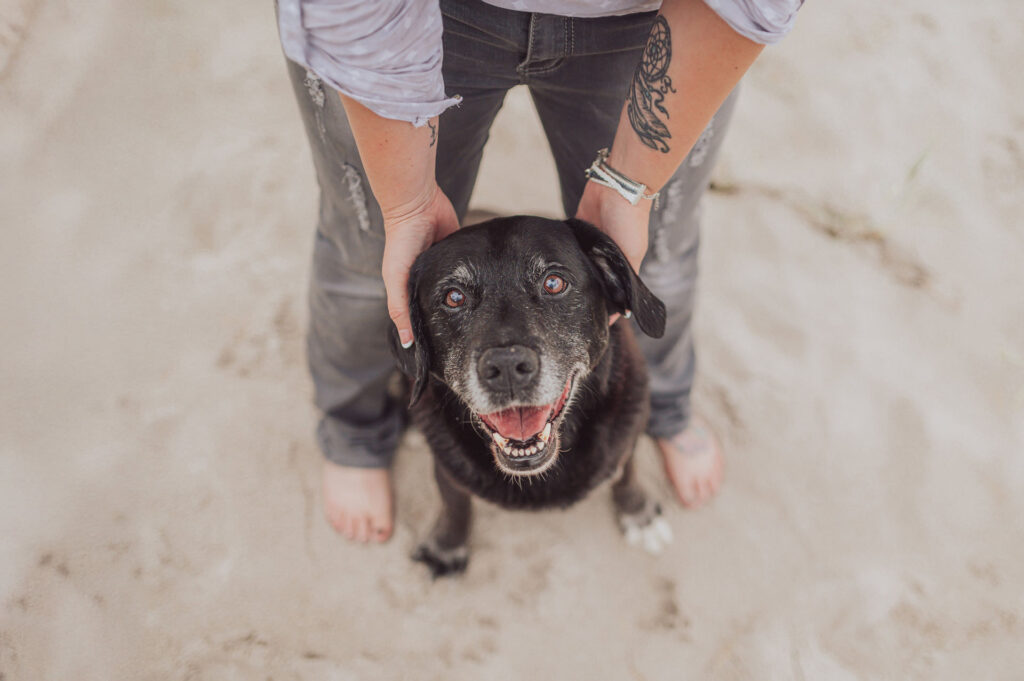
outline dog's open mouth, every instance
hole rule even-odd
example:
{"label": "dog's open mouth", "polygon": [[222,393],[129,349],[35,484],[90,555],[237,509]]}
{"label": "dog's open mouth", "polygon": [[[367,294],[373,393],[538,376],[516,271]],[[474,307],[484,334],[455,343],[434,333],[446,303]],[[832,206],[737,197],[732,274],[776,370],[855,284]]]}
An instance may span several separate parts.
{"label": "dog's open mouth", "polygon": [[539,406],[519,406],[487,414],[478,414],[493,442],[492,449],[500,467],[510,473],[531,475],[539,473],[546,469],[553,461],[558,449],[558,423],[572,391],[574,380],[571,376],[566,382],[563,391],[555,402]]}

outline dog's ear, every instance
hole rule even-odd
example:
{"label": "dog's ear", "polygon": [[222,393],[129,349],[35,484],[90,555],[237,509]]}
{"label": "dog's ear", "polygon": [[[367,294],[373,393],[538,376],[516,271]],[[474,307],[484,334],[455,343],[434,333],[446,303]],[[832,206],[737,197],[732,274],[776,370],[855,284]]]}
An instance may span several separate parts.
{"label": "dog's ear", "polygon": [[389,334],[390,348],[400,370],[413,380],[409,405],[413,406],[421,396],[427,383],[430,367],[430,349],[422,313],[418,300],[418,290],[419,270],[415,265],[409,274],[408,293],[410,320],[415,341],[411,348],[403,348],[396,328],[392,323]]}
{"label": "dog's ear", "polygon": [[659,338],[664,334],[666,315],[665,305],[646,286],[635,272],[622,252],[610,237],[587,222],[570,218],[567,223],[573,231],[582,250],[594,264],[600,274],[603,287],[613,310],[620,313],[631,312],[641,330],[650,337]]}

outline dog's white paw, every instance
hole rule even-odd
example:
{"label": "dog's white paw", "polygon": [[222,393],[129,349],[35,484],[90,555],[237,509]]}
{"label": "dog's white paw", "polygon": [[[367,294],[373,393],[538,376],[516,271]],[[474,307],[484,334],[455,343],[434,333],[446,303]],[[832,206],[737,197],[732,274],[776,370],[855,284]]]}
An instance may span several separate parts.
{"label": "dog's white paw", "polygon": [[631,546],[638,547],[653,555],[659,555],[673,540],[673,533],[670,525],[661,515],[660,507],[655,503],[652,509],[647,509],[635,514],[619,514],[619,522],[626,539]]}
{"label": "dog's white paw", "polygon": [[415,561],[423,563],[428,567],[434,580],[440,577],[459,575],[465,571],[468,563],[469,554],[468,549],[465,545],[449,549],[442,548],[432,539],[428,539],[421,544],[411,557]]}

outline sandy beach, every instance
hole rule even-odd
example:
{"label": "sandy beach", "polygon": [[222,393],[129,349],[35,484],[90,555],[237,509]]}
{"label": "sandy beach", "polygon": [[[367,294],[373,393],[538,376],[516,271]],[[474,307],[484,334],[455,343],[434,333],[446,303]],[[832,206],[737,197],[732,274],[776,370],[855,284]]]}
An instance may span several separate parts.
{"label": "sandy beach", "polygon": [[[511,513],[477,502],[470,568],[461,579],[434,582],[408,558],[439,506],[421,434],[407,433],[396,461],[397,529],[386,546],[354,546],[337,537],[322,518],[311,387],[304,362],[305,291],[316,211],[316,181],[276,34],[272,3],[231,0],[188,8],[165,0],[0,0],[0,312],[0,681],[344,681],[370,679],[1016,680],[1024,678],[1024,197],[1024,6],[1019,1],[860,3],[849,0],[807,3],[791,36],[765,52],[748,76],[704,213],[696,407],[721,431],[728,453],[726,485],[712,506],[692,513],[674,502],[648,439],[639,448],[641,475],[663,504],[677,539],[662,556],[652,557],[627,547],[614,523],[607,486],[566,512]],[[526,90],[512,91],[493,131],[472,206],[495,212],[560,216],[554,167]]]}

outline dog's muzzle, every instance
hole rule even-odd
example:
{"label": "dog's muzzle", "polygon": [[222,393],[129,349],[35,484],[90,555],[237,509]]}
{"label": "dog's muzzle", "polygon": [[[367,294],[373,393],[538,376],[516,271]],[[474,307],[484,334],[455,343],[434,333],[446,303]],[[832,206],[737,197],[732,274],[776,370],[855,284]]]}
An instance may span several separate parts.
{"label": "dog's muzzle", "polygon": [[558,451],[559,439],[558,427],[575,385],[574,377],[570,377],[566,382],[562,392],[555,402],[538,406],[518,406],[487,414],[477,414],[492,441],[492,449],[499,467],[508,473],[519,475],[536,475],[546,470],[554,461]]}

